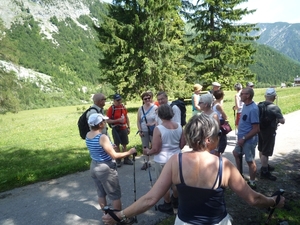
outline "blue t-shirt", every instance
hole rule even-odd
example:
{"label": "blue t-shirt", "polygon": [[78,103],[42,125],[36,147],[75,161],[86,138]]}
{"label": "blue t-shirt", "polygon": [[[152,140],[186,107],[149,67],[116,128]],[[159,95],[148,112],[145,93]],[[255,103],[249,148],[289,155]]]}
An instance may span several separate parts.
{"label": "blue t-shirt", "polygon": [[[244,136],[248,134],[252,129],[252,125],[255,124],[259,124],[259,113],[258,106],[253,102],[249,104],[248,105],[244,104],[238,126],[238,139],[240,139]],[[257,142],[257,135],[255,135],[250,139],[249,139],[245,141],[253,144],[256,144]]]}

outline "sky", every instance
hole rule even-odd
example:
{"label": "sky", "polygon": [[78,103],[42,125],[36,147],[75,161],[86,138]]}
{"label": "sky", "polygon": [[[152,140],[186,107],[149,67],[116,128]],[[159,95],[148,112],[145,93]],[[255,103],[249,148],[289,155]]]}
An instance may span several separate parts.
{"label": "sky", "polygon": [[[249,10],[256,9],[256,12],[250,15],[244,17],[241,22],[250,23],[268,23],[281,22],[296,23],[300,23],[300,0],[248,0],[248,2],[240,4],[239,7],[244,8],[248,8]],[[102,0],[108,2],[113,2],[110,0]],[[197,0],[192,0],[195,1]]]}
{"label": "sky", "polygon": [[296,23],[300,23],[300,15],[299,11],[300,7],[300,0],[248,0],[248,2],[240,5],[240,7],[244,8],[252,9],[256,9],[256,12],[243,18],[242,22],[253,23],[268,23],[281,22]]}

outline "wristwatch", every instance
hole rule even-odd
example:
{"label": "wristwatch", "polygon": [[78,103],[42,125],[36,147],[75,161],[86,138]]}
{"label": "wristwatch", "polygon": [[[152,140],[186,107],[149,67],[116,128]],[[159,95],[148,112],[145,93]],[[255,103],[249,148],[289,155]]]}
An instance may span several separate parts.
{"label": "wristwatch", "polygon": [[244,140],[246,140],[246,137],[244,136],[241,138]]}

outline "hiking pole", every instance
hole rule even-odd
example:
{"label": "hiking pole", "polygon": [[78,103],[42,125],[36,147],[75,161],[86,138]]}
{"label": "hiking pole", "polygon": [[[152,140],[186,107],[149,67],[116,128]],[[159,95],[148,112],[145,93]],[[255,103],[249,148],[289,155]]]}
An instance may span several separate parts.
{"label": "hiking pole", "polygon": [[272,197],[277,195],[277,196],[274,207],[270,208],[270,212],[268,217],[265,223],[265,225],[268,225],[271,219],[272,215],[273,214],[275,210],[275,206],[280,202],[280,196],[284,194],[284,190],[283,189],[279,189],[279,190],[275,192],[272,196]]}
{"label": "hiking pole", "polygon": [[[134,167],[133,165],[134,171],[133,170],[134,183],[134,202],[136,202],[136,183],[135,168],[135,156],[137,156],[137,153],[135,153],[131,156],[133,156],[133,163]],[[135,223],[139,222],[137,220],[137,216],[134,216],[134,223]]]}
{"label": "hiking pole", "polygon": [[241,146],[240,149],[241,147],[241,151],[239,155],[240,162],[240,166],[239,171],[240,169],[240,173],[243,177],[243,149]]}
{"label": "hiking pole", "polygon": [[235,106],[232,107],[234,116],[235,132],[235,135],[237,135],[236,122],[236,113]]}
{"label": "hiking pole", "polygon": [[[152,188],[153,187],[152,178],[150,170],[151,169],[147,167],[146,170],[148,169],[148,173],[150,181],[151,187]],[[155,203],[154,208],[155,206],[155,211],[157,211],[157,207]],[[143,147],[146,148],[146,146]],[[144,160],[145,160],[145,159],[144,158]],[[148,166],[148,163],[147,164]]]}

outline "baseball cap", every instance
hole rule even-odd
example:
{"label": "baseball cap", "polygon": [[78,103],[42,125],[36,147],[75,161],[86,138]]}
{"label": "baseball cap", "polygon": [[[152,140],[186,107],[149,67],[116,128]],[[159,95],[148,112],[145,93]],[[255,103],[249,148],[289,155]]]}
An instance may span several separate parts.
{"label": "baseball cap", "polygon": [[99,124],[104,120],[109,119],[107,116],[103,116],[102,114],[94,113],[95,114],[91,114],[88,119],[88,124],[91,126],[95,126]]}
{"label": "baseball cap", "polygon": [[220,87],[221,85],[221,84],[217,82],[213,82],[212,85],[215,86]]}
{"label": "baseball cap", "polygon": [[277,95],[276,92],[274,88],[268,88],[265,93],[265,96],[276,96]]}
{"label": "baseball cap", "polygon": [[113,97],[114,100],[117,100],[122,99],[121,95],[119,94],[115,94]]}

